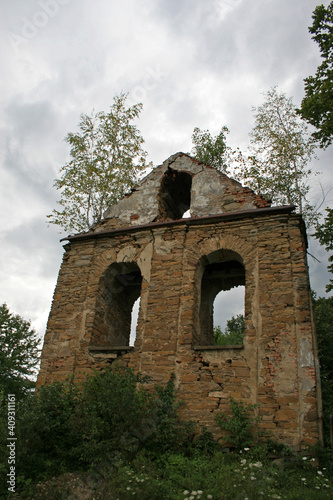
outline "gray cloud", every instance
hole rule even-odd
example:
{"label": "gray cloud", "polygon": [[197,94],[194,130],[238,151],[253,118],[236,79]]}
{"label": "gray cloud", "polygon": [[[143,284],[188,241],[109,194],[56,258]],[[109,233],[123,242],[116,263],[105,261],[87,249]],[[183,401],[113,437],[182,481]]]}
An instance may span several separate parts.
{"label": "gray cloud", "polygon": [[[62,255],[57,227],[47,227],[44,216],[54,209],[60,194],[51,187],[59,169],[68,160],[68,148],[63,140],[69,131],[75,131],[81,113],[109,109],[114,95],[122,91],[128,92],[132,103],[140,99],[145,106],[138,124],[144,136],[150,159],[157,165],[178,150],[191,150],[191,135],[194,127],[209,128],[215,135],[224,124],[230,128],[229,142],[233,146],[246,147],[253,120],[251,108],[262,103],[262,92],[276,84],[299,104],[303,94],[303,79],[314,72],[320,61],[316,45],[311,39],[308,29],[317,0],[196,0],[158,0],[113,2],[80,0],[17,0],[13,2],[2,2],[0,62],[3,74],[0,84],[0,128],[1,132],[0,189],[0,211],[2,218],[0,237],[1,278],[0,302],[6,302],[16,312],[32,320],[39,332],[43,332]],[[312,286],[322,295],[327,278],[325,250],[310,239],[310,250],[322,263],[309,260]],[[323,185],[332,184],[332,148],[320,154],[314,170],[323,170]],[[325,203],[332,206],[333,197],[329,194]]]}

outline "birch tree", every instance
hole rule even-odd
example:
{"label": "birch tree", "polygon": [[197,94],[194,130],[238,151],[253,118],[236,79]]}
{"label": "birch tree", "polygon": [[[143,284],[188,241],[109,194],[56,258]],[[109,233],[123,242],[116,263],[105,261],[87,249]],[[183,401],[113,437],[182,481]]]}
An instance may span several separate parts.
{"label": "birch tree", "polygon": [[314,158],[316,147],[306,124],[297,114],[291,98],[287,98],[284,93],[278,91],[276,86],[264,93],[266,99],[264,104],[254,109],[255,115],[255,124],[250,134],[250,144],[249,153],[241,168],[241,180],[245,182],[256,192],[271,200],[275,204],[295,204],[298,211],[309,224],[313,223],[317,216],[315,209],[308,199],[310,187],[309,182],[312,172],[309,163]]}
{"label": "birch tree", "polygon": [[146,158],[147,154],[142,147],[144,141],[139,131],[133,121],[139,116],[143,104],[136,104],[130,107],[126,107],[126,101],[127,95],[123,93],[114,97],[109,113],[101,112],[81,115],[77,133],[69,133],[64,140],[70,145],[70,160],[60,170],[60,178],[55,180],[54,186],[61,191],[60,210],[54,210],[47,218],[50,223],[61,226],[64,231],[79,232],[90,230],[91,226],[101,221],[105,210],[124,196],[134,186],[141,171],[146,168]]}

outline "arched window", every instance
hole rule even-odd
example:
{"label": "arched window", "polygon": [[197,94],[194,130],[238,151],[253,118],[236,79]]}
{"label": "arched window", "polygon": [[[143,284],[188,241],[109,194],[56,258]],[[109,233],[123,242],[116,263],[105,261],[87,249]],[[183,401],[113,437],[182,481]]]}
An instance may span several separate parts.
{"label": "arched window", "polygon": [[201,262],[202,270],[199,316],[200,328],[200,345],[214,345],[214,339],[213,330],[214,326],[214,302],[219,292],[233,289],[235,287],[245,285],[245,269],[241,258],[237,253],[227,250],[219,250],[205,257]]}
{"label": "arched window", "polygon": [[132,317],[132,312],[135,301],[140,297],[141,291],[142,277],[139,267],[134,263],[116,263],[110,265],[100,280],[97,300],[92,342],[95,345],[110,347],[115,346],[119,347],[124,346],[129,346],[130,340]]}
{"label": "arched window", "polygon": [[174,170],[169,167],[162,179],[159,195],[159,215],[162,220],[169,219],[177,220],[182,218],[184,213],[190,209],[191,199],[192,176],[188,173]]}

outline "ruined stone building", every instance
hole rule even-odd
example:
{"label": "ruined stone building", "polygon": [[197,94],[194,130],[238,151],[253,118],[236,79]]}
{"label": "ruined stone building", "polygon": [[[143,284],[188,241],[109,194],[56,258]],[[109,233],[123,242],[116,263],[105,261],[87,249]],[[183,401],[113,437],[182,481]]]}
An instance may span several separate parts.
{"label": "ruined stone building", "polygon": [[[177,394],[184,403],[183,414],[218,434],[214,415],[225,407],[229,397],[258,405],[261,428],[272,432],[272,437],[296,448],[315,443],[320,435],[320,384],[314,327],[312,317],[306,251],[307,242],[304,223],[292,206],[271,207],[269,202],[229,177],[179,152],[156,168],[139,183],[133,191],[106,212],[105,219],[88,233],[68,237],[47,327],[38,384],[65,379],[69,373],[79,378],[94,368],[99,369],[115,360],[151,376],[153,382],[163,384],[175,373]],[[245,331],[243,345],[217,347],[213,342],[213,305],[216,294],[240,285],[245,285]],[[141,297],[135,344],[129,345],[131,314],[134,302]],[[190,219],[181,217],[190,209]]]}

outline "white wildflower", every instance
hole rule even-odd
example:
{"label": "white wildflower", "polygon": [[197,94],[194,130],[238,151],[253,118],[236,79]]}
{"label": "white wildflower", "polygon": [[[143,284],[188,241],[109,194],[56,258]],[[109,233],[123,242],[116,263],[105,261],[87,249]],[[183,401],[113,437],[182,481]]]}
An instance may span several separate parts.
{"label": "white wildflower", "polygon": [[318,476],[319,475],[323,475],[323,472],[321,471],[317,471]]}

